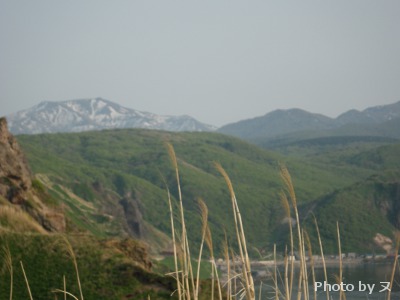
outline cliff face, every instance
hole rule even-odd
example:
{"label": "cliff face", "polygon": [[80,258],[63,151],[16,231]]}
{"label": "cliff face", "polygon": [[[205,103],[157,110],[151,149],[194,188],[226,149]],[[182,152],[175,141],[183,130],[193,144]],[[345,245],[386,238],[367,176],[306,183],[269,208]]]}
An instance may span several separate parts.
{"label": "cliff face", "polygon": [[[0,196],[9,202],[2,205],[11,206],[13,212],[27,215],[24,219],[31,223],[35,222],[44,229],[48,231],[62,232],[65,231],[66,225],[64,214],[48,207],[42,202],[40,198],[32,187],[32,176],[25,157],[16,140],[13,135],[9,132],[6,119],[0,117]],[[7,217],[11,222],[17,222],[11,218],[16,215],[8,212]]]}
{"label": "cliff face", "polygon": [[27,195],[32,186],[31,175],[30,171],[27,165],[26,160],[15,138],[8,132],[7,122],[5,118],[0,118],[0,195],[2,196],[14,204],[21,204],[27,200]]}
{"label": "cliff face", "polygon": [[131,193],[129,193],[119,202],[123,209],[125,215],[126,225],[126,230],[134,237],[139,239],[144,238],[144,233],[143,219],[142,214],[139,207],[140,202],[136,199],[132,199]]}

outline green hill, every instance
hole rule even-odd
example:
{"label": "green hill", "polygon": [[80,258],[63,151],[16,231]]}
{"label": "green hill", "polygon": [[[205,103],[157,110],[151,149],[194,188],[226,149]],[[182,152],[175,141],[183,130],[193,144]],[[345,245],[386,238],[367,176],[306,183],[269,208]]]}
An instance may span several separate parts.
{"label": "green hill", "polygon": [[[317,234],[314,227],[313,214],[317,218],[324,244],[329,252],[337,252],[337,241],[335,237],[336,223],[338,221],[341,228],[341,238],[344,251],[370,252],[383,251],[372,241],[378,232],[393,239],[395,231],[400,228],[398,208],[400,189],[399,183],[400,177],[400,144],[393,144],[393,142],[379,139],[361,139],[341,137],[304,141],[300,148],[298,143],[296,148],[286,149],[292,156],[296,155],[309,163],[322,168],[331,168],[335,166],[344,170],[364,171],[372,174],[368,178],[362,179],[355,183],[323,196],[310,203],[301,204],[302,219],[309,231],[311,239],[317,247]],[[285,228],[275,234],[286,235],[289,229]]]}
{"label": "green hill", "polygon": [[[181,174],[181,184],[185,207],[187,211],[190,238],[197,244],[200,240],[200,219],[198,215],[197,198],[201,197],[206,201],[210,212],[209,216],[215,247],[220,249],[225,229],[234,244],[233,225],[231,207],[227,188],[223,180],[214,167],[213,162],[220,162],[231,178],[237,195],[249,244],[260,249],[270,250],[277,237],[274,234],[281,221],[285,217],[279,197],[282,186],[278,172],[280,163],[285,163],[291,172],[300,203],[307,203],[372,175],[374,171],[366,168],[332,165],[324,168],[308,161],[290,158],[264,150],[235,138],[213,133],[174,133],[135,129],[67,134],[54,134],[27,136],[17,136],[35,174],[45,174],[57,185],[68,188],[93,206],[93,210],[78,217],[82,212],[78,207],[71,216],[81,220],[80,226],[100,235],[132,235],[155,243],[162,234],[170,235],[165,180],[175,199],[177,198],[177,189],[174,175],[165,146],[166,141],[173,144],[177,155]],[[102,223],[103,231],[97,233],[98,223]]]}
{"label": "green hill", "polygon": [[[175,133],[138,129],[78,133],[48,134],[17,137],[35,175],[28,198],[15,203],[0,196],[0,240],[3,261],[7,261],[7,246],[12,256],[16,287],[15,298],[28,297],[19,261],[23,263],[35,297],[54,298],[53,289],[62,288],[64,274],[67,282],[67,290],[75,294],[79,294],[73,260],[67,250],[63,236],[44,231],[45,218],[57,216],[65,222],[60,228],[65,232],[75,251],[86,299],[106,299],[143,298],[150,294],[152,299],[167,299],[174,289],[174,280],[151,272],[151,264],[144,241],[153,255],[170,252],[171,248],[169,212],[167,200],[167,186],[171,191],[174,204],[177,205],[178,192],[175,175],[165,143],[173,144],[178,160],[188,233],[192,251],[196,252],[201,236],[201,225],[197,200],[201,196],[209,207],[209,220],[217,257],[220,253],[225,230],[231,245],[235,246],[235,235],[228,189],[221,175],[215,170],[214,162],[220,163],[230,176],[237,196],[249,248],[253,256],[270,253],[275,242],[282,254],[288,239],[288,227],[279,194],[283,188],[279,174],[279,164],[286,164],[291,174],[297,194],[301,222],[309,233],[313,246],[317,246],[316,233],[312,216],[316,215],[326,253],[337,253],[336,222],[340,225],[343,252],[383,252],[372,240],[379,234],[392,238],[394,233],[400,226],[400,156],[400,146],[395,139],[367,136],[331,136],[300,140],[276,147],[281,153],[269,151],[235,138],[215,133]],[[0,275],[0,293],[8,295],[9,275],[4,268]],[[2,187],[15,188],[17,175],[1,178]],[[152,269],[167,272],[168,258]]]}
{"label": "green hill", "polygon": [[325,196],[320,199],[311,205],[306,206],[303,210],[304,218],[304,222],[315,245],[317,245],[317,234],[314,225],[313,213],[317,217],[320,232],[326,253],[332,253],[337,252],[337,241],[331,237],[336,230],[336,222],[339,222],[342,250],[345,252],[357,251],[359,253],[367,253],[382,252],[384,251],[373,242],[373,238],[379,233],[391,238],[395,237],[395,228],[400,228],[400,168],[395,171],[388,171],[379,175],[375,175],[363,181]]}

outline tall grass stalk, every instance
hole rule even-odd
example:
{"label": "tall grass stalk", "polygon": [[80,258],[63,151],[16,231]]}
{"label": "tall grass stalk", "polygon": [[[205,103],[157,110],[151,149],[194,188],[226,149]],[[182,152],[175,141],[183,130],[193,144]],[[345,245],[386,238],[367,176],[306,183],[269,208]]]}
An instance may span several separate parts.
{"label": "tall grass stalk", "polygon": [[[177,159],[172,144],[167,144],[168,151],[175,173],[178,190],[181,231],[180,247],[182,251],[182,261],[180,265],[183,269],[179,271],[177,247],[174,246],[175,274],[178,287],[178,295],[179,299],[190,300],[193,295],[194,300],[198,300],[199,288],[199,277],[202,252],[204,243],[208,246],[210,253],[210,261],[212,266],[211,281],[211,298],[214,298],[215,283],[216,283],[218,292],[218,298],[222,300],[222,290],[214,254],[211,233],[208,223],[208,211],[204,201],[199,201],[202,223],[202,240],[200,246],[196,283],[194,279],[186,228],[185,221],[184,212]],[[242,285],[246,300],[255,300],[254,285],[251,273],[250,260],[248,254],[245,235],[244,234],[242,220],[230,179],[220,164],[216,164],[216,168],[223,176],[227,184],[230,193],[235,223],[236,234],[239,247],[239,251],[242,264],[241,268],[242,278]],[[176,243],[174,218],[171,197],[168,191],[168,197],[170,212],[171,224],[174,244]],[[228,281],[230,282],[231,278],[228,274]],[[229,253],[229,250],[225,250],[225,254]],[[226,255],[228,261],[230,255]],[[229,290],[232,286],[229,282]]]}
{"label": "tall grass stalk", "polygon": [[[340,240],[340,236],[339,223],[338,222],[336,223],[337,227],[337,233],[338,243],[339,261],[339,269],[338,284],[340,284],[343,280],[343,276],[342,259],[341,244]],[[339,296],[340,294],[339,299],[342,300],[344,296],[344,292],[342,288],[340,290]]]}
{"label": "tall grass stalk", "polygon": [[[297,300],[318,299],[315,289],[310,296],[309,284],[311,280],[314,287],[316,282],[315,267],[310,239],[307,232],[301,227],[297,201],[291,177],[286,167],[280,166],[280,175],[284,183],[286,193],[282,192],[280,196],[287,216],[290,230],[290,248],[286,247],[284,259],[284,279],[278,274],[276,245],[274,245],[274,266],[275,300],[279,300],[281,296],[287,300],[293,300],[293,285],[295,284],[294,259],[295,247],[299,254],[299,267]],[[211,232],[208,223],[208,209],[204,201],[199,198],[199,205],[202,224],[201,240],[196,273],[196,277],[193,276],[193,270],[191,261],[180,185],[178,165],[173,146],[168,144],[168,151],[174,167],[178,189],[180,222],[181,226],[180,241],[176,241],[173,207],[170,194],[168,189],[168,197],[170,212],[172,235],[174,246],[175,275],[177,282],[179,300],[199,300],[200,286],[199,280],[204,242],[209,249],[212,269],[211,277],[211,299],[214,300],[216,284],[218,289],[218,299],[223,300],[221,285],[214,255]],[[238,299],[255,300],[254,281],[251,272],[251,267],[241,215],[231,180],[220,164],[215,162],[215,166],[226,182],[230,195],[233,213],[235,230],[239,253],[240,265],[237,266],[233,250],[229,247],[226,235],[223,247],[223,252],[227,267],[227,279],[226,283],[227,291],[226,300]],[[319,246],[322,260],[325,281],[328,282],[325,258],[318,224],[314,215],[314,221],[318,237]],[[336,278],[339,283],[343,281],[343,271],[339,224],[336,223],[339,254],[339,274]],[[391,288],[393,283],[395,269],[398,263],[396,256],[391,279]],[[278,280],[284,283],[284,294],[278,289]],[[310,259],[310,276],[308,272],[307,260],[307,252]],[[340,293],[340,300],[346,300],[344,292],[341,288]],[[241,288],[237,286],[236,279],[240,279]],[[326,299],[331,299],[327,288]],[[293,221],[296,226],[295,233],[293,231]],[[292,221],[291,209],[293,210],[294,220]],[[398,242],[396,249],[397,253],[400,247]],[[391,299],[389,291],[387,300]],[[232,257],[232,267],[229,261]],[[259,297],[261,300],[261,285]],[[180,250],[178,254],[178,244]],[[237,269],[239,273],[235,274]]]}
{"label": "tall grass stalk", "polygon": [[274,258],[274,275],[275,281],[274,279],[275,284],[275,288],[274,286],[275,292],[275,300],[279,300],[279,291],[278,284],[277,271],[277,267],[276,250],[276,244],[274,244],[273,254]]}
{"label": "tall grass stalk", "polygon": [[[192,269],[190,252],[185,223],[183,203],[181,190],[180,183],[179,169],[178,168],[177,160],[174,149],[172,145],[168,143],[167,146],[168,152],[175,171],[175,174],[177,183],[179,203],[180,216],[181,230],[181,244],[183,265],[182,276],[183,292],[187,300],[191,300],[191,295],[190,291],[195,291],[195,286]],[[194,296],[196,300],[198,296]]]}
{"label": "tall grass stalk", "polygon": [[200,198],[198,200],[199,205],[202,224],[202,238],[200,246],[199,254],[198,259],[197,271],[196,282],[195,295],[198,295],[199,291],[200,272],[201,266],[202,254],[204,243],[206,237],[208,225],[208,209],[204,201]]}
{"label": "tall grass stalk", "polygon": [[250,260],[248,254],[246,240],[244,232],[242,220],[236,197],[233,188],[231,181],[228,175],[219,163],[215,164],[217,170],[219,171],[224,178],[228,187],[231,197],[232,206],[234,215],[234,220],[239,250],[240,255],[242,263],[243,289],[244,287],[246,300],[254,300],[255,298],[254,282],[251,273],[251,269]]}
{"label": "tall grass stalk", "polygon": [[65,236],[64,239],[64,240],[66,244],[68,253],[72,259],[76,275],[77,282],[80,295],[80,300],[84,300],[82,288],[80,279],[78,266],[76,258],[75,253],[72,246],[69,241]]}
{"label": "tall grass stalk", "polygon": [[182,296],[181,283],[179,279],[178,257],[177,246],[177,244],[175,236],[175,230],[173,213],[171,197],[169,190],[167,186],[167,191],[168,199],[170,214],[170,219],[172,231],[173,249],[174,257],[175,277],[177,283],[178,299],[182,299]]}
{"label": "tall grass stalk", "polygon": [[291,298],[291,292],[293,288],[294,266],[294,250],[293,231],[292,226],[293,228],[289,202],[285,193],[282,192],[280,195],[289,224],[290,240],[290,252],[289,254],[291,259],[290,260],[290,281],[288,277],[287,259],[286,258],[285,265],[285,286],[286,300],[290,300]]}
{"label": "tall grass stalk", "polygon": [[302,236],[299,215],[297,207],[297,201],[295,193],[294,188],[290,174],[287,168],[283,164],[280,167],[280,176],[284,183],[286,190],[289,196],[294,210],[296,221],[297,232],[298,240],[298,249],[300,261],[300,266],[298,288],[298,292],[297,299],[300,300],[301,298],[301,293],[303,292],[304,299],[308,299],[307,296],[307,288],[306,275],[307,269],[306,264],[306,260],[304,252],[304,242]]}
{"label": "tall grass stalk", "polygon": [[304,260],[303,269],[304,267],[303,274],[303,285],[305,298],[303,299],[310,299],[309,295],[308,280],[309,282],[308,276],[306,259],[305,242],[305,238],[304,229],[301,230],[302,234],[302,252],[304,256]]}
{"label": "tall grass stalk", "polygon": [[[329,283],[328,282],[328,279],[326,265],[323,249],[323,246],[319,230],[319,227],[316,219],[314,215],[313,216],[315,225],[317,233],[318,240],[319,242],[320,250],[323,266],[324,276],[325,282]],[[329,291],[329,289],[326,289],[326,299],[329,300],[330,300]]]}
{"label": "tall grass stalk", "polygon": [[285,298],[286,300],[290,300],[289,282],[288,276],[289,256],[287,251],[287,247],[285,248],[284,265],[284,280],[285,294]]}
{"label": "tall grass stalk", "polygon": [[[312,281],[312,285],[314,288],[316,280],[315,274],[314,263],[314,261],[312,251],[312,247],[310,239],[308,234],[307,231],[304,231],[305,239],[307,245],[308,251],[308,255],[310,259]],[[318,299],[317,298],[316,290],[314,289],[313,288],[314,294],[314,300]]]}
{"label": "tall grass stalk", "polygon": [[235,260],[235,254],[232,248],[230,249],[232,260],[232,267],[234,276],[232,278],[233,281],[232,294],[238,290],[237,281],[237,275],[236,277],[237,271],[236,273],[237,268]]}
{"label": "tall grass stalk", "polygon": [[202,229],[202,238],[198,263],[196,291],[198,291],[199,274],[200,270],[201,256],[204,240],[209,249],[210,255],[210,259],[212,267],[212,272],[211,276],[212,284],[211,292],[212,294],[211,298],[214,299],[214,284],[215,278],[217,282],[217,286],[219,294],[219,299],[222,300],[222,296],[221,287],[214,255],[212,238],[210,229],[208,225],[208,209],[205,203],[202,199],[199,199],[199,205],[201,213]]}
{"label": "tall grass stalk", "polygon": [[23,274],[27,288],[30,299],[33,300],[32,294],[30,288],[28,280],[24,269],[22,261],[20,261],[20,263]]}
{"label": "tall grass stalk", "polygon": [[400,245],[400,238],[398,234],[395,236],[396,242],[395,252],[394,254],[395,256],[392,271],[389,288],[387,295],[387,300],[390,300],[391,296],[391,291],[393,286],[394,278],[396,270],[396,266],[398,265],[398,256]]}
{"label": "tall grass stalk", "polygon": [[226,295],[227,295],[226,299],[228,300],[232,299],[232,292],[231,273],[230,259],[229,252],[229,248],[227,236],[226,231],[224,232],[225,236],[223,247],[224,257],[226,263],[227,271],[227,279],[226,283],[227,287],[227,291]]}
{"label": "tall grass stalk", "polygon": [[66,299],[66,295],[70,296],[71,297],[76,300],[78,300],[80,299],[76,297],[76,296],[69,292],[65,290],[55,289],[51,292],[56,293],[63,293],[64,295],[64,299]]}
{"label": "tall grass stalk", "polygon": [[5,261],[5,265],[10,275],[10,288],[9,299],[12,300],[13,298],[13,280],[14,276],[13,271],[13,263],[11,253],[9,249],[8,245],[4,246],[3,249],[4,257]]}
{"label": "tall grass stalk", "polygon": [[68,299],[67,298],[66,287],[66,279],[64,274],[63,277],[63,282],[64,296],[64,300]]}
{"label": "tall grass stalk", "polygon": [[[212,295],[214,295],[214,281],[216,281],[218,292],[219,299],[222,300],[222,296],[221,285],[219,278],[218,271],[216,264],[215,259],[213,248],[212,238],[211,233],[209,226],[208,227],[207,225],[206,230],[205,240],[210,252],[210,259],[212,267]],[[213,296],[212,299],[214,299]]]}

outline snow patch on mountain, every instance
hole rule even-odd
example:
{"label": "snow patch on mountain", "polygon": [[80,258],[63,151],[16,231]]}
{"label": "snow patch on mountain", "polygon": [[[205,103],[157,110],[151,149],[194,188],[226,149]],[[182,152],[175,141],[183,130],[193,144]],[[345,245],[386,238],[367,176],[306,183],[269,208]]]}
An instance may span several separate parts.
{"label": "snow patch on mountain", "polygon": [[214,131],[216,127],[202,123],[189,116],[162,116],[147,112],[144,112],[124,107],[110,101],[100,98],[88,99],[70,100],[59,102],[44,101],[29,109],[18,112],[7,116],[10,131],[15,134],[33,134],[63,132],[75,132],[119,128],[139,128],[156,129],[170,131]]}

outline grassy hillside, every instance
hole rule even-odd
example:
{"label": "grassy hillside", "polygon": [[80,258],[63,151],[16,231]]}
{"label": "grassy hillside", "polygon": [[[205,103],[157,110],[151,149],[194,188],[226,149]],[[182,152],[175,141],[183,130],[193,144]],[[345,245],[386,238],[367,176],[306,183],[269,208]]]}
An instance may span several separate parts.
{"label": "grassy hillside", "polygon": [[[93,211],[89,214],[92,221],[101,220],[105,235],[135,234],[135,227],[144,239],[148,234],[153,236],[155,241],[158,232],[170,233],[165,181],[176,200],[177,194],[175,178],[165,146],[166,141],[174,145],[181,173],[181,183],[191,240],[195,242],[200,242],[200,219],[198,215],[197,198],[202,197],[209,207],[212,232],[215,246],[219,248],[222,242],[224,228],[234,243],[231,206],[227,188],[221,177],[215,169],[213,162],[217,161],[224,167],[232,180],[244,220],[244,224],[250,246],[270,250],[277,237],[273,234],[285,216],[279,197],[282,186],[278,173],[279,163],[285,163],[291,172],[300,203],[307,203],[370,176],[374,171],[367,168],[331,165],[322,169],[320,165],[266,151],[234,138],[214,133],[173,133],[158,131],[131,129],[67,134],[54,134],[17,137],[34,172],[44,174],[57,184],[67,187],[93,206]],[[87,221],[87,214],[81,217],[84,228]],[[132,225],[135,218],[143,221]],[[128,213],[134,208],[135,214]]]}
{"label": "grassy hillside", "polygon": [[393,239],[395,235],[395,228],[399,228],[400,222],[400,172],[398,168],[397,171],[389,171],[371,177],[366,180],[323,197],[314,203],[305,207],[304,212],[304,221],[312,238],[317,246],[317,236],[312,215],[317,216],[319,227],[325,250],[329,253],[334,253],[337,249],[337,241],[331,238],[336,229],[336,221],[340,224],[342,249],[344,252],[355,251],[362,253],[369,253],[382,252],[383,250],[372,241],[378,232]]}
{"label": "grassy hillside", "polygon": [[[152,299],[171,299],[170,295],[175,288],[175,283],[173,279],[152,273],[144,269],[143,265],[149,267],[150,263],[146,257],[144,249],[142,245],[132,240],[100,240],[87,236],[73,236],[69,235],[68,239],[74,250],[74,254],[76,258],[83,295],[85,299],[146,299],[149,294]],[[20,262],[22,262],[29,284],[33,299],[54,299],[57,293],[59,299],[65,296],[54,291],[64,289],[64,275],[66,283],[66,290],[80,298],[80,293],[72,255],[63,236],[57,235],[30,234],[7,232],[2,232],[0,237],[2,265],[7,258],[7,251],[11,256],[11,260],[7,260],[13,271],[13,299],[25,299],[29,298],[26,284]],[[6,299],[10,293],[10,274],[5,267],[0,274],[0,295]]]}
{"label": "grassy hillside", "polygon": [[[400,227],[400,168],[399,145],[395,140],[367,137],[330,137],[305,140],[284,146],[287,156],[262,149],[237,139],[214,133],[175,133],[133,129],[67,134],[54,134],[17,137],[36,176],[32,183],[33,195],[49,208],[66,216],[66,234],[76,254],[85,299],[145,299],[149,295],[154,299],[171,299],[170,294],[176,288],[174,279],[150,272],[151,265],[145,245],[128,237],[138,238],[148,243],[153,253],[171,249],[169,211],[167,203],[167,185],[171,192],[176,206],[178,193],[174,171],[167,153],[166,143],[173,144],[178,158],[186,219],[192,252],[196,252],[200,237],[201,224],[197,199],[203,197],[209,208],[209,221],[218,257],[225,230],[231,245],[235,248],[234,228],[229,193],[224,181],[216,170],[213,162],[220,162],[230,176],[236,192],[250,252],[255,256],[258,248],[263,255],[272,250],[274,242],[278,244],[277,251],[283,253],[288,239],[288,227],[279,194],[283,188],[279,174],[279,163],[288,165],[296,189],[302,224],[307,229],[315,250],[317,243],[313,215],[317,218],[326,254],[337,253],[336,222],[340,224],[342,252],[383,252],[372,240],[378,233],[392,238],[396,229]],[[19,261],[23,262],[34,298],[54,299],[54,289],[62,289],[65,276],[68,291],[76,295],[80,294],[72,256],[62,235],[46,233],[36,220],[27,213],[39,202],[28,198],[23,208],[13,205],[0,197],[0,257],[5,266],[0,273],[0,295],[8,295],[10,283],[9,268],[12,264],[15,299],[27,298],[27,290]],[[167,273],[171,265],[171,258],[167,257],[152,270]],[[203,299],[210,299],[208,282],[203,282]],[[203,269],[203,279],[211,270]],[[11,253],[12,263],[7,254]]]}
{"label": "grassy hillside", "polygon": [[[398,213],[400,169],[400,144],[387,139],[377,138],[332,137],[309,140],[296,143],[284,148],[287,154],[301,159],[321,168],[336,168],[346,170],[353,170],[354,174],[360,173],[372,175],[365,179],[360,178],[358,182],[325,195],[310,203],[300,205],[303,219],[310,233],[311,239],[317,247],[317,236],[312,215],[317,218],[325,247],[330,253],[337,251],[337,241],[335,236],[336,222],[340,224],[343,250],[348,251],[367,252],[384,251],[372,242],[373,238],[378,232],[393,239],[395,230],[399,228]],[[280,229],[276,235],[286,235],[288,228]]]}

